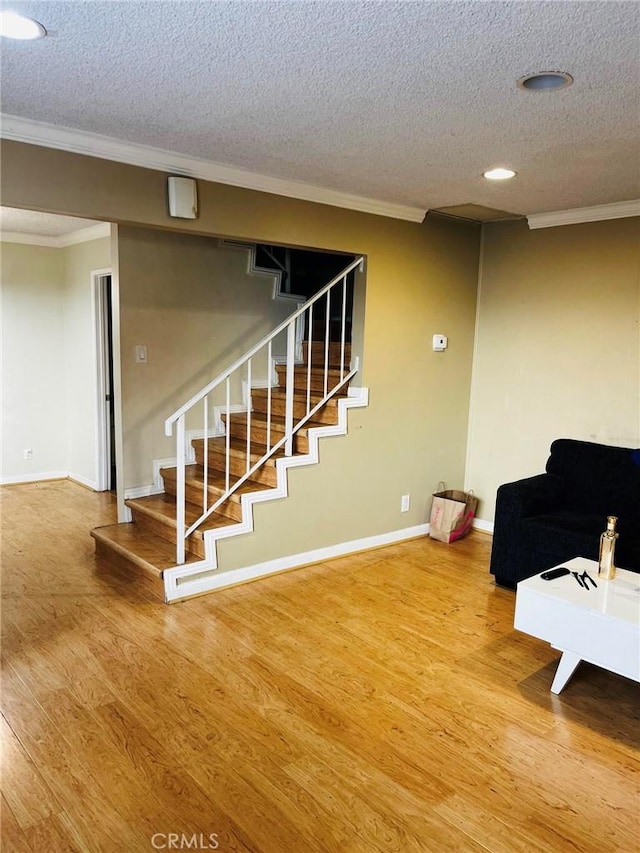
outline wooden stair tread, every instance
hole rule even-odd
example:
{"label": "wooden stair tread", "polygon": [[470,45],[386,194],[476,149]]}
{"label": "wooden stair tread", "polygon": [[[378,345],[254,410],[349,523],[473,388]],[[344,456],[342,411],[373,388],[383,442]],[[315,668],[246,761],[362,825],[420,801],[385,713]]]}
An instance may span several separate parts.
{"label": "wooden stair tread", "polygon": [[[139,567],[157,577],[161,577],[163,570],[176,566],[176,546],[144,530],[132,523],[119,523],[96,528],[91,531],[91,535],[96,541],[114,551],[120,556]],[[193,554],[187,552],[186,563],[198,561],[200,558]]]}
{"label": "wooden stair tread", "polygon": [[[347,396],[347,389],[342,389],[325,402],[325,406],[337,407],[338,400]],[[280,386],[276,386],[271,389],[272,399],[276,397],[282,400],[286,395],[286,389]],[[307,399],[306,392],[294,389],[293,402],[306,403]],[[312,390],[310,397],[311,407],[313,407],[322,401],[323,394]],[[268,394],[268,389],[264,388],[252,388],[251,393],[252,397],[257,397],[266,398]]]}
{"label": "wooden stair tread", "polygon": [[[323,366],[326,352],[326,345],[325,341],[312,341],[311,351],[312,363],[317,362],[321,362]],[[340,363],[341,351],[341,342],[330,342],[328,349],[328,357],[330,363]],[[347,365],[351,359],[352,348],[350,342],[345,342],[344,351],[344,359]],[[309,351],[309,346],[307,340],[303,344],[303,359],[306,363]]]}
{"label": "wooden stair tread", "polygon": [[[340,379],[340,363],[336,365],[329,365],[327,372],[328,376]],[[312,377],[317,378],[324,375],[325,369],[323,364],[314,367],[312,361],[311,372]],[[294,366],[294,373],[297,375],[307,374],[308,368],[306,363],[296,363]],[[276,364],[276,370],[280,373],[286,373],[286,364]],[[345,363],[344,370],[344,375],[349,374],[349,366]]]}
{"label": "wooden stair tread", "polygon": [[[229,450],[230,456],[245,459],[247,446],[246,439],[230,437],[229,446]],[[226,436],[221,436],[209,439],[209,451],[221,454],[226,454]],[[265,450],[264,445],[252,442],[250,445],[250,456],[253,464],[264,456]],[[284,446],[274,453],[264,464],[274,466],[277,459],[284,457]],[[199,443],[203,444],[203,439],[193,440],[193,444]]]}
{"label": "wooden stair tread", "polygon": [[[325,377],[324,368],[312,368],[309,376],[306,364],[295,365],[293,376],[294,389],[299,393],[305,393],[309,385],[313,393],[319,393],[324,392],[325,384]],[[340,387],[346,390],[349,382],[346,378],[349,373],[349,368],[346,364],[343,374],[338,366],[329,368],[326,376],[327,390],[332,392],[341,383]],[[286,365],[277,365],[276,369],[278,377],[278,387],[282,389],[286,388]]]}
{"label": "wooden stair tread", "polygon": [[[209,491],[223,493],[226,489],[226,478],[223,472],[209,467],[207,473],[207,483],[209,487]],[[202,488],[204,484],[204,469],[202,465],[190,464],[185,467],[185,483]],[[248,479],[227,499],[240,502],[241,495],[258,491],[268,490],[272,487]],[[173,467],[160,469],[161,476],[166,480],[177,481],[177,468]],[[238,477],[233,476],[231,480],[231,486]]]}
{"label": "wooden stair tread", "polygon": [[[324,335],[319,338],[313,338],[310,343],[313,348],[324,348],[327,343]],[[330,340],[328,343],[330,347],[337,348],[341,347],[341,340]],[[352,346],[351,340],[345,340],[344,345],[346,350],[350,351]],[[309,345],[309,341],[305,339],[302,346],[306,349]]]}
{"label": "wooden stair tread", "polygon": [[[266,429],[268,423],[267,418],[265,413],[255,411],[251,413],[251,424],[262,429]],[[285,416],[273,413],[271,417],[271,427],[283,432],[285,425]],[[296,432],[304,435],[308,429],[327,426],[328,424],[310,419]],[[244,424],[248,422],[248,417],[246,412],[230,414],[231,423]]]}
{"label": "wooden stair tread", "polygon": [[[325,366],[324,361],[324,355],[316,357],[312,357],[311,364],[311,374],[323,374]],[[340,357],[335,358],[330,358],[328,365],[328,369],[329,373],[339,373],[341,369]],[[301,362],[294,362],[294,369],[307,371],[308,363],[306,358]],[[350,358],[346,357],[344,363],[344,371],[345,375],[350,372]],[[276,369],[286,369],[286,364],[276,364]]]}
{"label": "wooden stair tread", "polygon": [[[166,493],[163,493],[140,498],[128,499],[125,504],[133,509],[149,515],[175,528],[176,524],[176,501],[174,497]],[[202,522],[192,535],[202,537],[204,531],[232,525],[238,523],[215,512]],[[201,507],[185,501],[185,519],[187,527],[191,526],[202,514]]]}

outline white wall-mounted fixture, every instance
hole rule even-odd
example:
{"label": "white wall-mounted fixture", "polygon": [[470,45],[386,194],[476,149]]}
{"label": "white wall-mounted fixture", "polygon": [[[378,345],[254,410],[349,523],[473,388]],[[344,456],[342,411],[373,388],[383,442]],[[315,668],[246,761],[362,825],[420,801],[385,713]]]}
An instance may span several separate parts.
{"label": "white wall-mounted fixture", "polygon": [[136,355],[136,363],[147,363],[147,349],[146,345],[136,345],[135,351]]}
{"label": "white wall-mounted fixture", "polygon": [[197,189],[196,181],[192,178],[172,176],[168,178],[168,188],[169,212],[170,216],[177,218],[196,219],[198,214]]}
{"label": "white wall-mounted fixture", "polygon": [[440,334],[433,334],[433,351],[438,352],[442,352],[447,348],[448,344],[448,340],[447,336]]}
{"label": "white wall-mounted fixture", "polygon": [[46,36],[47,32],[44,26],[37,21],[31,18],[23,16],[13,11],[4,10],[0,12],[0,36],[17,40],[33,40],[42,38]]}

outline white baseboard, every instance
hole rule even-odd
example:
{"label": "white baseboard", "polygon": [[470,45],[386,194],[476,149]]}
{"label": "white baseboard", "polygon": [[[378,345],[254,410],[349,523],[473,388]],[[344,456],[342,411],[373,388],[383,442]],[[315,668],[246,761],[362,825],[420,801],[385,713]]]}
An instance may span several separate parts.
{"label": "white baseboard", "polygon": [[493,534],[494,528],[494,522],[486,521],[481,519],[475,518],[473,521],[473,528],[480,530],[487,533]]}
{"label": "white baseboard", "polygon": [[40,473],[30,474],[7,477],[0,478],[0,485],[7,485],[32,483],[50,480],[56,480],[69,479],[94,491],[98,491],[96,482],[76,473],[65,471],[51,471]]}
{"label": "white baseboard", "polygon": [[140,498],[162,493],[164,488],[153,485],[141,485],[143,486],[132,487],[125,489],[125,500]]}
{"label": "white baseboard", "polygon": [[167,602],[178,601],[185,598],[229,586],[248,582],[252,580],[355,553],[392,544],[397,542],[428,535],[429,524],[421,524],[415,526],[320,548],[268,561],[239,569],[217,572],[203,563],[201,576],[190,577],[178,582],[167,595]]}
{"label": "white baseboard", "polygon": [[[222,417],[227,411],[226,405],[218,405],[214,407],[214,428],[208,430],[208,437],[211,438],[223,436],[226,434],[225,426]],[[245,402],[238,404],[230,404],[229,409],[229,414],[241,414],[247,412],[246,393],[246,382],[243,380],[243,397]],[[187,436],[188,440],[188,447],[194,439],[201,439],[205,437],[203,429],[196,431],[190,431]]]}
{"label": "white baseboard", "polygon": [[49,471],[51,472],[34,473],[0,478],[0,484],[7,485],[36,482],[50,480],[55,480],[68,479],[70,475],[68,471]]}
{"label": "white baseboard", "polygon": [[84,476],[71,472],[69,472],[68,477],[69,479],[94,491],[98,491],[97,482],[84,477]]}
{"label": "white baseboard", "polygon": [[[125,488],[125,500],[139,498],[159,494],[164,492],[164,484],[160,473],[161,469],[176,467],[177,463],[176,457],[153,459],[153,483]],[[190,464],[195,462],[195,454],[191,440],[204,437],[204,432],[200,430],[187,431],[186,442],[186,464]],[[215,434],[211,431],[209,431],[209,438]]]}

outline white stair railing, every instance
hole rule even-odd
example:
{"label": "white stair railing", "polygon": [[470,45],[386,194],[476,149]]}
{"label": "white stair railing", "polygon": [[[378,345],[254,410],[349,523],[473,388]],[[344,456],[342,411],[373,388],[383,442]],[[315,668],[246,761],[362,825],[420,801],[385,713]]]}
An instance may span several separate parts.
{"label": "white stair railing", "polygon": [[[176,486],[176,560],[179,565],[185,563],[186,541],[196,528],[205,520],[271,456],[283,447],[285,455],[292,456],[294,435],[327,401],[349,382],[358,370],[358,359],[353,366],[345,364],[347,317],[347,280],[349,273],[364,262],[359,256],[316,294],[240,358],[196,394],[165,421],[165,435],[172,436],[176,424],[177,467]],[[186,516],[186,420],[188,415],[192,426],[195,406],[202,406],[203,458],[202,512],[187,525]],[[226,439],[224,445],[225,464],[223,493],[213,503],[209,504],[209,410],[212,403],[220,405],[224,414]],[[269,377],[267,387],[265,452],[252,464],[252,408],[251,391],[255,361],[266,363]],[[242,382],[246,383],[246,457],[243,474],[232,474],[230,425],[232,415],[231,394]],[[284,434],[272,442],[273,408],[271,374],[274,352],[286,338],[286,376]],[[325,304],[326,314],[323,357],[320,365],[314,364],[315,369],[322,367],[324,379],[320,400],[312,406],[311,382],[313,354],[312,339],[314,306],[320,306],[321,299]],[[294,417],[294,396],[296,353],[296,329],[301,317],[306,321],[308,342],[305,377],[306,401],[305,414],[299,418]],[[336,295],[340,301],[340,376],[331,381],[329,368],[330,358],[331,304],[336,305]]]}

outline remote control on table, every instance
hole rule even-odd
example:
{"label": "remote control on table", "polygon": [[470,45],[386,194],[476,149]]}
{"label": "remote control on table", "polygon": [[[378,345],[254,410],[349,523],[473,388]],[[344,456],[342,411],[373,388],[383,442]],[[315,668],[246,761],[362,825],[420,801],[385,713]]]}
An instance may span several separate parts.
{"label": "remote control on table", "polygon": [[546,571],[541,574],[541,578],[545,580],[553,580],[560,577],[570,574],[570,570],[565,567],[560,567]]}

